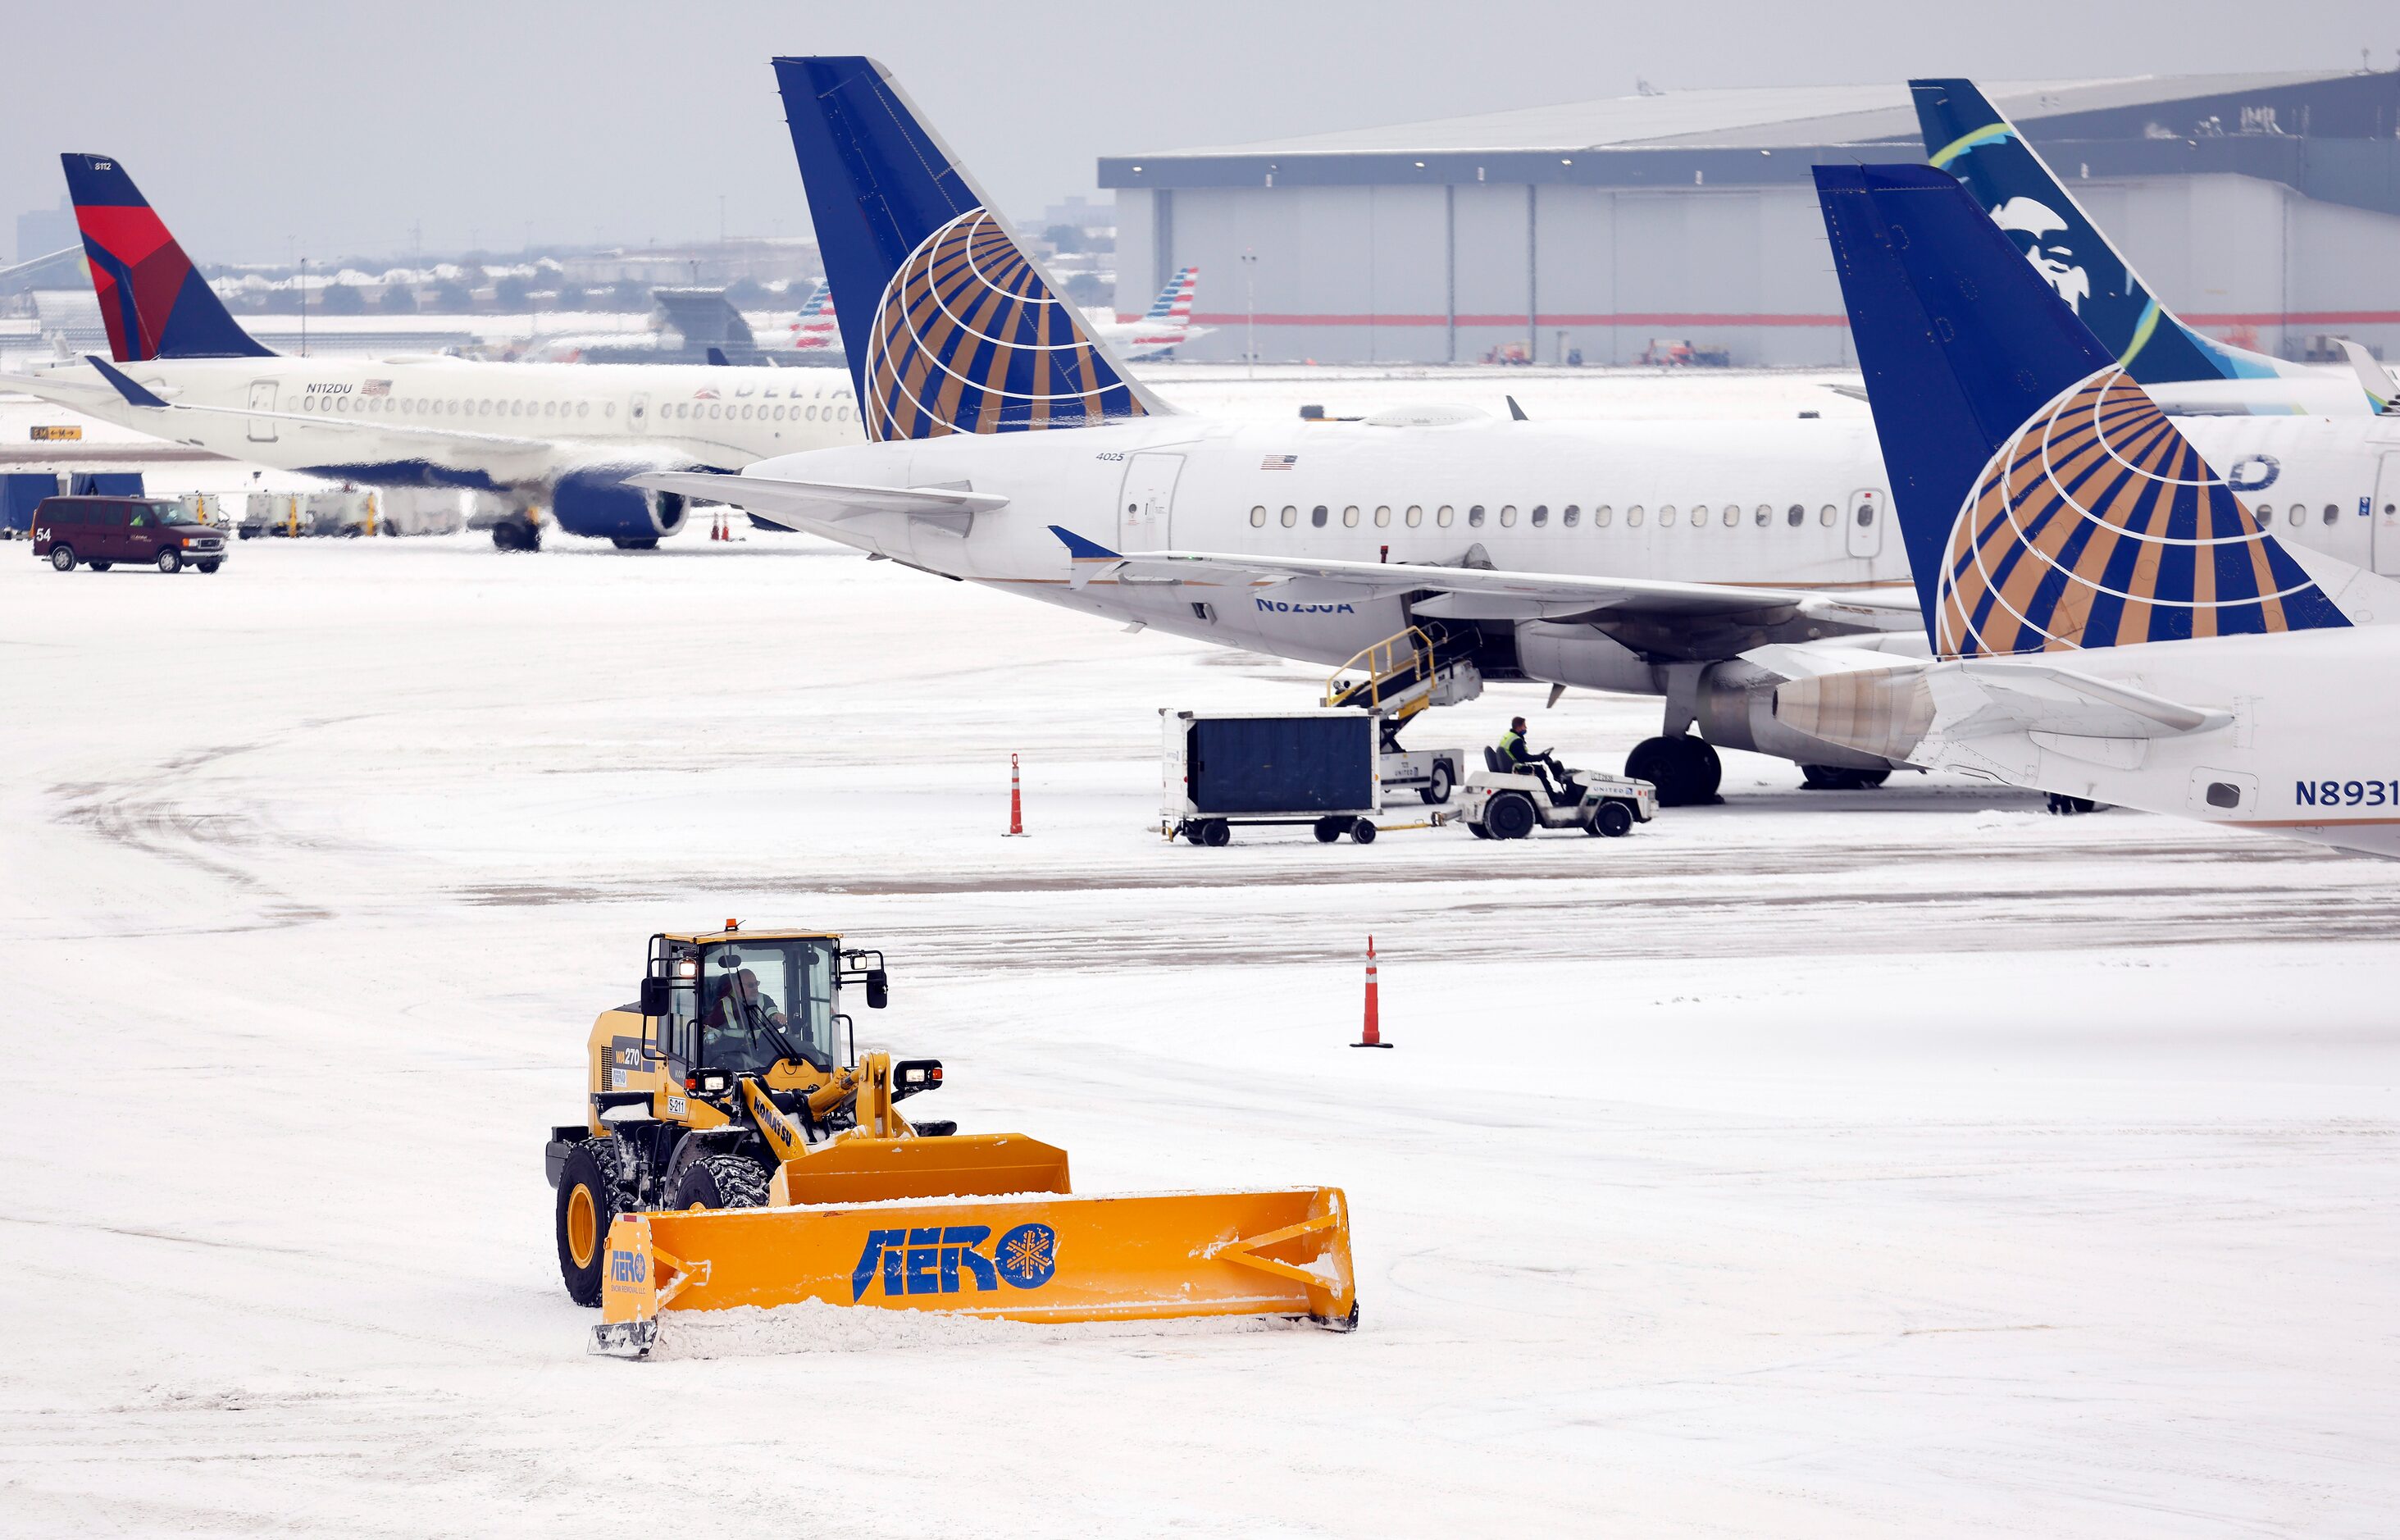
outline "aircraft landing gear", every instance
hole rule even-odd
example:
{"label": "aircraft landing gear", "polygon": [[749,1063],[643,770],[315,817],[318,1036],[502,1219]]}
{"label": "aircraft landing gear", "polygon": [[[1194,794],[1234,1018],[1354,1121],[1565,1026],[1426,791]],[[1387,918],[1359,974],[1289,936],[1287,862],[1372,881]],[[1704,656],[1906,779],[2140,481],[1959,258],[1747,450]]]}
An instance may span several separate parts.
{"label": "aircraft landing gear", "polygon": [[1873,770],[1843,767],[1804,764],[1800,766],[1803,777],[1803,790],[1863,790],[1881,786],[1889,779],[1889,770]]}
{"label": "aircraft landing gear", "polygon": [[2077,816],[2091,813],[2099,809],[2095,800],[2068,795],[2052,793],[2047,795],[2047,811],[2053,815]]}
{"label": "aircraft landing gear", "polygon": [[1651,782],[1657,788],[1660,807],[1707,805],[1722,800],[1717,795],[1722,777],[1722,765],[1715,749],[1703,739],[1687,734],[1675,737],[1656,737],[1643,741],[1627,756],[1624,772],[1628,777]]}
{"label": "aircraft landing gear", "polygon": [[499,520],[492,525],[492,538],[496,549],[504,552],[535,552],[540,548],[540,533],[539,525],[527,518],[517,517]]}

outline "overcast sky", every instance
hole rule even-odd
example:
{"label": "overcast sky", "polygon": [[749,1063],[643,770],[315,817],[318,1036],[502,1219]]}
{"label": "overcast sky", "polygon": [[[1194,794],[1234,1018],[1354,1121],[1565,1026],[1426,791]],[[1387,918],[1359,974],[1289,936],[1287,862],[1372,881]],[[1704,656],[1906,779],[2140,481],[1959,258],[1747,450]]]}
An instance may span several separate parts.
{"label": "overcast sky", "polygon": [[0,218],[58,200],[61,150],[119,156],[196,258],[211,262],[408,254],[419,235],[426,253],[551,242],[681,240],[730,233],[805,235],[807,212],[767,61],[777,53],[867,52],[883,60],[1012,217],[1095,187],[1095,157],[1630,93],[1637,75],[1664,89],[1889,81],[1933,73],[2014,79],[2299,69],[2394,68],[2400,12],[2389,0],[2015,1],[2004,7],[1730,0],[1665,3],[1248,3],[997,5],[754,3],[248,4],[41,7],[7,6],[8,68],[0,79]]}

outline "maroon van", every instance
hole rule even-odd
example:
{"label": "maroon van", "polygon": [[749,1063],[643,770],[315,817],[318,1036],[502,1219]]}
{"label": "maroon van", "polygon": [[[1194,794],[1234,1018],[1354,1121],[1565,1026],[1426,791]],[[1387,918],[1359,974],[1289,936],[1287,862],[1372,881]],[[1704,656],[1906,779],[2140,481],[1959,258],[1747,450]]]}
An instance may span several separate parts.
{"label": "maroon van", "polygon": [[188,565],[204,573],[215,573],[226,556],[225,530],[205,524],[176,500],[115,496],[50,497],[38,506],[33,517],[34,554],[61,572],[71,572],[80,561],[102,572],[119,562],[145,564],[170,575]]}

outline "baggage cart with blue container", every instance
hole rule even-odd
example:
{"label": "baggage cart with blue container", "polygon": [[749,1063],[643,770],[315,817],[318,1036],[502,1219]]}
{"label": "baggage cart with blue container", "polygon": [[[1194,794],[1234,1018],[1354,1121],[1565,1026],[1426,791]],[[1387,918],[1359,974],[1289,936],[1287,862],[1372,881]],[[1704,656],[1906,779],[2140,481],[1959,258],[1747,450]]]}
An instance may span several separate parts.
{"label": "baggage cart with blue container", "polygon": [[1375,713],[1340,710],[1275,714],[1214,714],[1162,709],[1162,834],[1205,846],[1225,846],[1235,825],[1311,826],[1319,841],[1330,843],[1346,835],[1360,845],[1373,841],[1383,794]]}

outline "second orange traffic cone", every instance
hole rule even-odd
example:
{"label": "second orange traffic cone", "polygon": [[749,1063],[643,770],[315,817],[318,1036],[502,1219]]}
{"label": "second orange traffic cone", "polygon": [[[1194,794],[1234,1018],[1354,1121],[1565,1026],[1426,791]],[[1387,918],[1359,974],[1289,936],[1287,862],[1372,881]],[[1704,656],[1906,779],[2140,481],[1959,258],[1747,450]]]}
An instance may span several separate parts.
{"label": "second orange traffic cone", "polygon": [[1377,966],[1371,934],[1369,938],[1365,979],[1363,1039],[1350,1045],[1364,1048],[1389,1048],[1395,1045],[1382,1040],[1380,1033]]}

